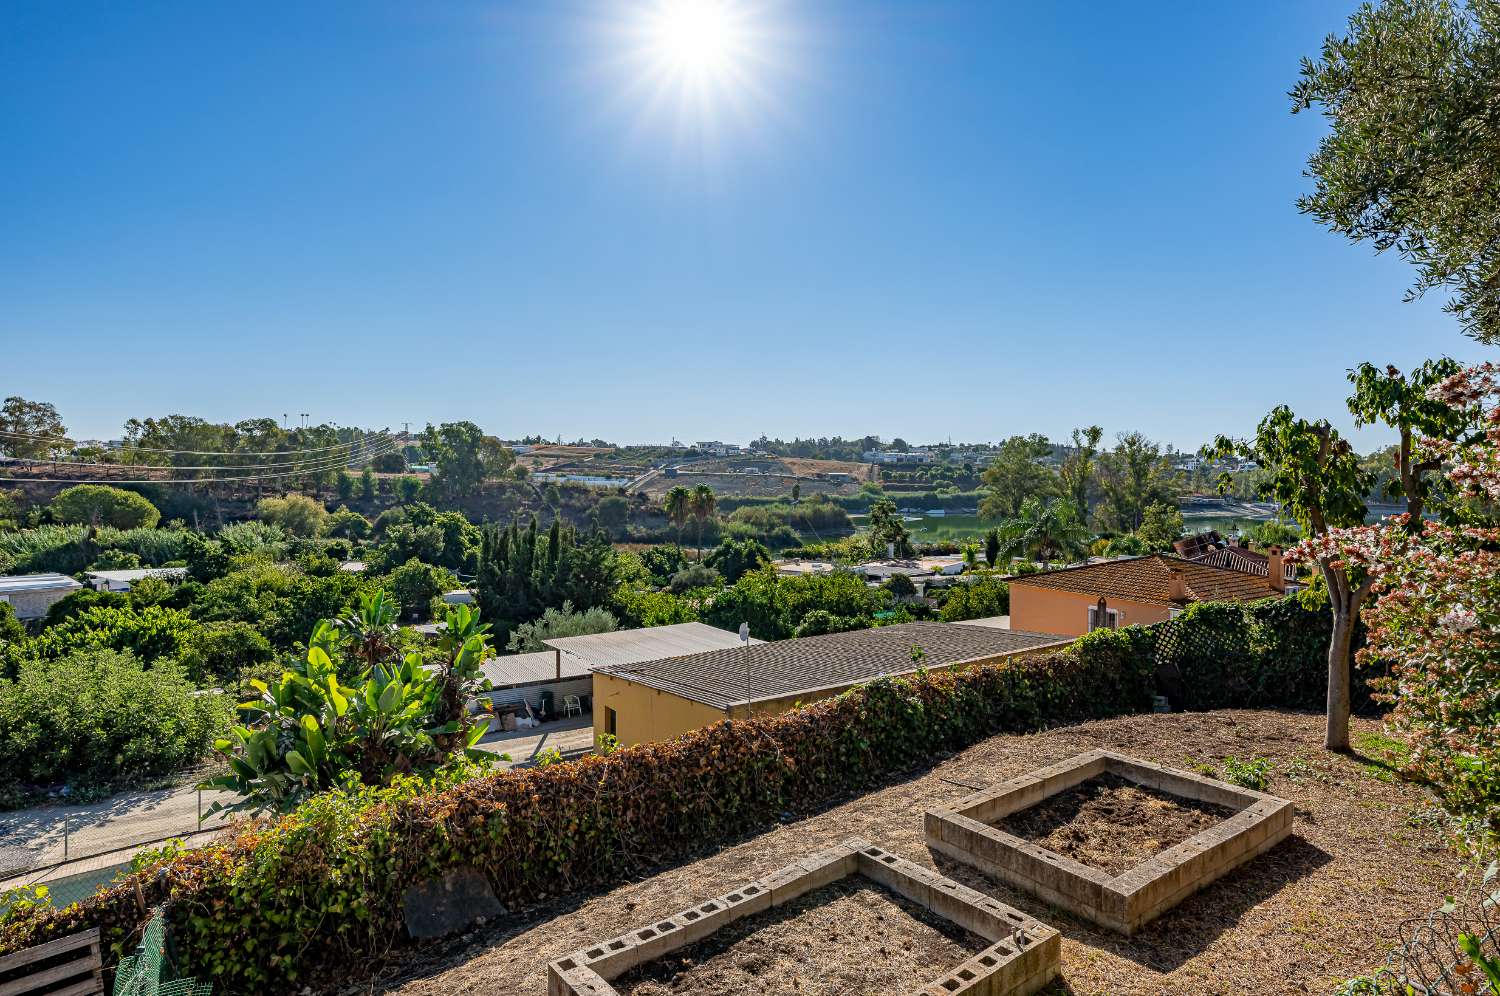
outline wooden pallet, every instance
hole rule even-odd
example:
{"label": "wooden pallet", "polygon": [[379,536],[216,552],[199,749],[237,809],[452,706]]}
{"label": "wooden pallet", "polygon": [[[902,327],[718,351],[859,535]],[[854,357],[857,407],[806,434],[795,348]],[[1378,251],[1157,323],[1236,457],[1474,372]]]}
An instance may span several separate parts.
{"label": "wooden pallet", "polygon": [[[87,996],[104,993],[99,930],[97,928],[61,938],[5,956],[0,956],[0,987],[0,996]],[[27,966],[43,966],[27,971]]]}

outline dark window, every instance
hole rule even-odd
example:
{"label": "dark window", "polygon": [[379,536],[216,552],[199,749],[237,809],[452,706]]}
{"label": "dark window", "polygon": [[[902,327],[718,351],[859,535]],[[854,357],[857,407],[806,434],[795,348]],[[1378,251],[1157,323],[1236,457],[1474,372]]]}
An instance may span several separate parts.
{"label": "dark window", "polygon": [[605,707],[606,729],[607,734],[613,736],[617,735],[617,713],[613,708]]}

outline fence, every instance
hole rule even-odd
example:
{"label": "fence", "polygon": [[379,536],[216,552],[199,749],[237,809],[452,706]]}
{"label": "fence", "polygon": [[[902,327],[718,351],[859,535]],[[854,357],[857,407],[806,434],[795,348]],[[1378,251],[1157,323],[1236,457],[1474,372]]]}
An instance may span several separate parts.
{"label": "fence", "polygon": [[0,890],[24,884],[46,884],[58,904],[87,896],[99,884],[104,883],[140,849],[180,837],[191,847],[207,840],[227,822],[224,812],[209,815],[214,803],[231,799],[227,794],[200,790],[195,786],[218,771],[200,768],[174,777],[170,788],[120,793],[98,803],[81,805],[49,804],[0,814]]}

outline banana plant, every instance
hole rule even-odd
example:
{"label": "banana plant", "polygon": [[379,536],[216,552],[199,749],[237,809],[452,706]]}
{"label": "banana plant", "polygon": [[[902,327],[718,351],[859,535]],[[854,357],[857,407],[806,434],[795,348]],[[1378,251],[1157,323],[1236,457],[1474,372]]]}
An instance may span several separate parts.
{"label": "banana plant", "polygon": [[[214,746],[227,761],[227,771],[202,786],[230,791],[239,798],[230,803],[215,803],[208,811],[287,812],[315,793],[349,784],[386,785],[396,775],[433,772],[461,757],[482,761],[493,756],[474,747],[487,730],[488,720],[471,718],[467,705],[476,692],[488,688],[479,666],[486,654],[489,629],[470,606],[453,606],[447,613],[448,628],[439,646],[443,658],[436,666],[425,664],[419,654],[396,655],[393,636],[385,630],[393,617],[393,605],[380,594],[364,599],[357,617],[318,623],[309,639],[307,654],[275,682],[251,681],[258,696],[237,706],[243,721]],[[340,681],[339,661],[350,656],[361,662],[360,675],[348,686]]]}

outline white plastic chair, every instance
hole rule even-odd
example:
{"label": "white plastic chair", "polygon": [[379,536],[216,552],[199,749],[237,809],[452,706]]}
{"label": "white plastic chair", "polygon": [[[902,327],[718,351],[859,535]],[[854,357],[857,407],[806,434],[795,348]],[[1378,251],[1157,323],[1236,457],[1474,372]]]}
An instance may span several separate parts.
{"label": "white plastic chair", "polygon": [[564,704],[565,718],[569,717],[576,714],[582,716],[582,711],[580,699],[577,695],[564,695]]}

